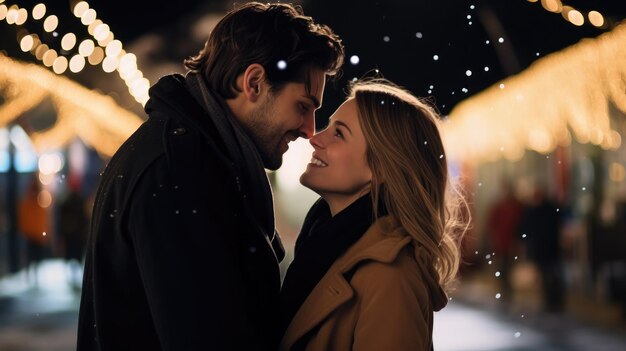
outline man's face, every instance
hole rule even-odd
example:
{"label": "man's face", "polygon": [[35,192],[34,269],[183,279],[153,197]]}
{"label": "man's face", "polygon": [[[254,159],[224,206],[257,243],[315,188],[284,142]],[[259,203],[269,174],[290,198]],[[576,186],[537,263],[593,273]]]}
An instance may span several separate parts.
{"label": "man's face", "polygon": [[321,106],[323,93],[325,85],[325,72],[315,68],[311,73],[311,88],[308,94],[304,83],[288,83],[277,93],[266,92],[261,96],[258,107],[254,109],[251,116],[245,126],[255,143],[261,155],[265,168],[272,170],[278,169],[282,164],[282,156],[288,149],[288,143],[295,140],[299,137],[309,138],[315,133],[315,111]]}

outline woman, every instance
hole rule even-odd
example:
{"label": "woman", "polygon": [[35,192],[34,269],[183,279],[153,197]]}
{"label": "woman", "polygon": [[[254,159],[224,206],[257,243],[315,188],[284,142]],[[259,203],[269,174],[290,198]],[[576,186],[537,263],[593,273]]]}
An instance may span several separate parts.
{"label": "woman", "polygon": [[446,290],[455,277],[459,262],[458,237],[463,232],[449,197],[447,164],[434,110],[407,92],[386,81],[355,82],[348,98],[332,116],[328,128],[311,138],[314,149],[311,161],[301,178],[301,183],[321,196],[308,213],[296,245],[295,258],[286,275],[281,295],[282,333],[281,350],[432,350],[432,331],[433,313],[447,304]]}

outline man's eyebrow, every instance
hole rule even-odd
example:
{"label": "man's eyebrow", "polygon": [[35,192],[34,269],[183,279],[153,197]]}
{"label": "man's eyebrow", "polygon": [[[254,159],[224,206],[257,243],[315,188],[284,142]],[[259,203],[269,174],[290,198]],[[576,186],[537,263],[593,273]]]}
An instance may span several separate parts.
{"label": "man's eyebrow", "polygon": [[315,96],[311,95],[302,95],[306,98],[310,99],[314,105],[315,109],[316,109],[320,108],[321,104],[317,98]]}
{"label": "man's eyebrow", "polygon": [[350,133],[351,135],[352,133],[352,132],[348,125],[345,123],[339,120],[335,120],[334,122],[338,125],[345,127]]}

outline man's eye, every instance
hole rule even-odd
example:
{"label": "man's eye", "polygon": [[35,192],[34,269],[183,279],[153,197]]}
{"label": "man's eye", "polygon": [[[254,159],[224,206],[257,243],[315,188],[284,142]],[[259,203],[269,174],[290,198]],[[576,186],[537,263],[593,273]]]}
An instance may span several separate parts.
{"label": "man's eye", "polygon": [[300,102],[299,107],[301,110],[301,111],[305,113],[308,112],[309,109],[308,106],[302,103],[301,104]]}

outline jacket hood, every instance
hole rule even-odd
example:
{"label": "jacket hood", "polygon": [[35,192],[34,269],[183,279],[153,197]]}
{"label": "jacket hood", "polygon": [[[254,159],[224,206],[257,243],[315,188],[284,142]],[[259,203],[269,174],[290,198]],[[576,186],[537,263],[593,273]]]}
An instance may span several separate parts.
{"label": "jacket hood", "polygon": [[190,94],[185,87],[185,77],[179,74],[172,74],[160,78],[158,82],[153,85],[149,90],[149,94],[150,98],[144,108],[145,112],[149,115],[155,111],[163,111],[167,113],[186,120],[185,116],[200,112],[203,113],[200,106]]}

